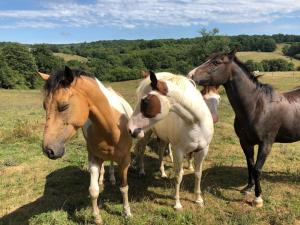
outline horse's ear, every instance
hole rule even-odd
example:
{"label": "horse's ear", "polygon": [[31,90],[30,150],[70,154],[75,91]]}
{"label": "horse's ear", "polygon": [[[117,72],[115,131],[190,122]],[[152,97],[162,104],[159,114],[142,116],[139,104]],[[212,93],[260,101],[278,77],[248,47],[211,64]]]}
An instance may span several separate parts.
{"label": "horse's ear", "polygon": [[141,71],[142,77],[143,78],[147,78],[150,74],[150,73],[145,71]]}
{"label": "horse's ear", "polygon": [[74,78],[74,76],[72,70],[67,66],[65,66],[65,68],[62,80],[64,85],[68,86],[69,85],[73,82]]}
{"label": "horse's ear", "polygon": [[151,85],[152,89],[157,90],[157,85],[158,81],[156,76],[154,72],[153,71],[149,71],[150,75]]}
{"label": "horse's ear", "polygon": [[236,48],[235,48],[229,53],[228,54],[229,59],[232,60],[233,60],[238,50],[237,46]]}
{"label": "horse's ear", "polygon": [[49,79],[50,75],[40,72],[37,72],[40,77],[45,81],[47,81]]}

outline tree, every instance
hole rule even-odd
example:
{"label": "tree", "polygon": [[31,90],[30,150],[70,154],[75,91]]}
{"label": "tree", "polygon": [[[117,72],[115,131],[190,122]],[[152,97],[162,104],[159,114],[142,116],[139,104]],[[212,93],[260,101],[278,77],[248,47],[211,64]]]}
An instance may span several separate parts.
{"label": "tree", "polygon": [[27,47],[23,45],[17,44],[6,44],[2,49],[2,53],[6,63],[13,71],[17,71],[23,78],[18,79],[18,80],[22,80],[24,79],[26,81],[25,85],[30,88],[36,88],[41,81],[38,78],[36,74],[37,70],[37,67],[34,58]]}
{"label": "tree", "polygon": [[32,49],[32,53],[34,57],[39,71],[50,74],[51,73],[60,69],[64,66],[65,63],[63,59],[59,57],[54,56],[53,53],[47,45],[37,45]]}
{"label": "tree", "polygon": [[25,82],[26,84],[26,82],[23,76],[16,71],[12,70],[7,64],[4,59],[4,58],[0,53],[0,87],[3,88],[7,89],[20,88],[26,88]]}

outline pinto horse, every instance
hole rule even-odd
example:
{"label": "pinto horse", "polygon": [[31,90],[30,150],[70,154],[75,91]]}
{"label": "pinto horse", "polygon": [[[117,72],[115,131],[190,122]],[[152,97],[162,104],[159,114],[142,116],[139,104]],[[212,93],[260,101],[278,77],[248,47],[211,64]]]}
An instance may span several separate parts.
{"label": "pinto horse", "polygon": [[131,135],[136,138],[140,138],[144,137],[144,132],[149,129],[153,129],[157,136],[162,140],[171,144],[174,158],[174,163],[176,188],[175,197],[175,209],[181,209],[182,207],[180,200],[179,192],[183,174],[182,164],[184,155],[195,151],[195,185],[196,203],[203,205],[200,186],[202,171],[202,163],[208,151],[210,143],[212,139],[214,129],[212,116],[201,94],[191,82],[185,77],[176,75],[169,73],[156,73],[150,72],[150,76],[146,77],[140,84],[137,90],[138,102],[130,119],[128,125],[128,129]]}
{"label": "pinto horse", "polygon": [[[205,86],[201,91],[203,98],[207,105],[212,115],[214,123],[218,123],[218,114],[217,110],[221,98],[218,92],[219,86]],[[133,161],[132,165],[135,167],[138,165],[139,169],[139,174],[143,176],[145,175],[144,164],[144,155],[147,143],[148,143],[150,138],[154,131],[150,130],[145,133],[144,139],[140,141],[135,145],[134,150],[136,157]],[[170,143],[167,143],[157,138],[157,145],[160,164],[160,170],[162,178],[166,178],[167,174],[165,173],[163,156],[167,151],[172,163],[173,161],[173,157]],[[191,171],[194,171],[192,160],[192,152],[186,156],[188,160],[188,164],[187,168]],[[110,179],[113,183],[113,177],[111,172]],[[146,72],[143,72],[144,78],[147,77]]]}
{"label": "pinto horse", "polygon": [[[189,72],[188,76],[200,85],[223,85],[225,89],[230,103],[235,113],[234,127],[242,148],[246,157],[248,169],[248,185],[241,191],[247,193],[251,191],[255,185],[255,198],[253,201],[254,206],[259,207],[263,207],[263,200],[261,196],[261,189],[260,180],[262,168],[270,152],[274,142],[285,143],[295,142],[300,140],[300,88],[282,93],[275,90],[270,85],[261,83],[235,55],[236,49],[228,54],[222,53],[213,55],[206,62]],[[258,144],[258,151],[256,163],[254,160],[254,146]]]}
{"label": "pinto horse", "polygon": [[96,224],[101,224],[102,220],[98,208],[97,201],[99,194],[99,186],[98,181],[103,161],[108,160],[114,161],[120,166],[121,186],[120,191],[122,192],[124,212],[126,216],[131,216],[130,207],[128,201],[128,190],[127,173],[130,162],[130,152],[132,140],[127,130],[127,122],[132,113],[130,105],[120,96],[111,89],[106,88],[102,83],[95,78],[87,76],[84,72],[72,70],[66,66],[64,70],[60,71],[55,74],[50,76],[46,74],[38,73],[45,81],[45,88],[44,107],[46,111],[46,121],[42,148],[45,155],[52,159],[56,159],[62,157],[65,151],[65,144],[76,132],[79,128],[83,128],[83,132],[87,145],[90,175],[91,177],[89,191],[91,198],[94,219]]}

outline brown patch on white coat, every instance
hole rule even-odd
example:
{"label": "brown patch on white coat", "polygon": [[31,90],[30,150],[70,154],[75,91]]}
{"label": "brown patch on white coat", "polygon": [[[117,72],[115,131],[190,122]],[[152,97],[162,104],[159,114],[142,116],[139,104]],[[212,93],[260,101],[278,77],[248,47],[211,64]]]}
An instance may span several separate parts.
{"label": "brown patch on white coat", "polygon": [[[169,110],[167,102],[168,102],[164,97],[168,92],[168,88],[166,82],[157,80],[156,75],[150,70],[150,74],[151,86],[153,91],[151,91],[145,96],[141,99],[140,106],[140,114],[135,117],[136,120],[139,121],[139,127],[136,128],[131,126],[135,121],[130,119],[128,126],[128,130],[132,137],[143,138],[144,136],[144,130],[147,130],[150,126],[152,124],[164,117],[169,113]],[[162,105],[162,102],[167,103]]]}

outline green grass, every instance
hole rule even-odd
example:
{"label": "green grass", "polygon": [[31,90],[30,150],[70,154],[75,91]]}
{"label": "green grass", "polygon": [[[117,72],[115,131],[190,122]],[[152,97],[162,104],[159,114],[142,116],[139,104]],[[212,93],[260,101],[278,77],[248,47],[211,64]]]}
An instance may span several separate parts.
{"label": "green grass", "polygon": [[77,55],[68,54],[62,53],[54,53],[54,55],[64,59],[65,61],[76,60],[83,63],[87,62],[87,58]]}
{"label": "green grass", "polygon": [[300,65],[300,60],[299,60],[285,56],[282,52],[283,47],[288,44],[277,44],[277,47],[275,51],[273,52],[264,52],[250,51],[238,52],[237,55],[242,61],[253,60],[257,62],[261,62],[263,60],[279,59],[283,59],[293,63],[295,68],[299,67]]}
{"label": "green grass", "polygon": [[[174,185],[172,179],[161,179],[158,171],[159,165],[158,156],[151,152],[147,153],[145,160],[147,177],[139,178],[134,173],[129,173],[129,198],[134,217],[128,220],[122,217],[121,195],[118,188],[119,178],[116,188],[106,182],[99,199],[100,212],[105,223],[110,225],[125,224],[135,225],[146,224],[201,224],[208,225],[215,224],[242,225],[259,224],[300,224],[300,151],[300,143],[286,144],[275,144],[271,154],[264,167],[262,178],[263,197],[266,205],[261,209],[255,209],[246,203],[244,197],[239,191],[246,182],[247,178],[246,162],[233,128],[234,114],[223,89],[221,89],[220,121],[215,127],[215,135],[207,158],[204,163],[202,183],[202,188],[205,207],[200,209],[192,202],[194,198],[193,191],[194,176],[186,171],[183,181],[181,191],[182,203],[185,209],[180,212],[173,211],[172,206],[174,201],[171,197]],[[87,168],[87,153],[81,132],[69,142],[65,156],[61,159],[53,161],[48,159],[42,154],[41,145],[45,113],[42,109],[42,93],[38,91],[30,91],[0,90],[0,218],[0,225],[14,224],[49,225],[93,224],[90,202],[88,197],[89,175]],[[300,73],[285,73],[267,73],[262,77],[262,81],[273,84],[277,90],[286,90],[300,84]],[[133,105],[135,101],[135,90],[139,81],[127,81],[129,82],[112,83],[111,86],[120,93]],[[172,175],[172,164],[168,161],[166,167],[167,174]]]}

